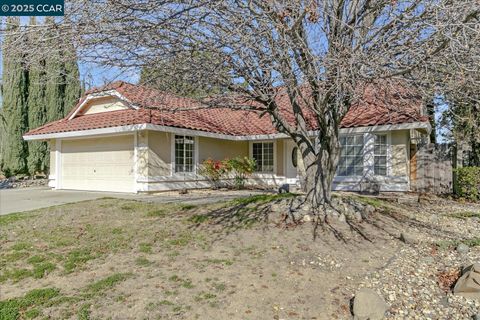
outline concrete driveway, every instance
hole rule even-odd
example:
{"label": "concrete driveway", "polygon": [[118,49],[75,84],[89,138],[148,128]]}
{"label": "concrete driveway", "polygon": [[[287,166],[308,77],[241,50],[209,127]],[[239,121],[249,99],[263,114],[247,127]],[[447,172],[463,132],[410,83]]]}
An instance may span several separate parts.
{"label": "concrete driveway", "polygon": [[43,208],[58,205],[88,200],[92,200],[104,197],[111,197],[151,202],[166,203],[175,202],[201,205],[221,201],[263,193],[262,191],[250,190],[226,191],[198,190],[190,191],[188,194],[182,195],[177,192],[169,192],[153,194],[129,194],[102,192],[95,192],[64,190],[52,190],[46,187],[40,188],[6,189],[0,190],[0,215],[16,212],[20,212]]}

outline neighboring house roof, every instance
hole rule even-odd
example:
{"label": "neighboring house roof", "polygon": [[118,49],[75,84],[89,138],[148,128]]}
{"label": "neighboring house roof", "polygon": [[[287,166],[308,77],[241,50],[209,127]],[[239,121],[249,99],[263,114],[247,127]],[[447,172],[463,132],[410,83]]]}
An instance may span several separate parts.
{"label": "neighboring house roof", "polygon": [[[27,132],[24,136],[28,136],[96,129],[141,124],[150,124],[236,136],[262,135],[278,133],[267,114],[249,110],[241,110],[224,107],[206,107],[196,100],[180,97],[143,86],[119,81],[100,88],[90,90],[79,101],[77,105],[65,118],[45,125]],[[428,122],[428,118],[421,115],[422,102],[419,98],[406,92],[391,94],[386,90],[380,90],[375,87],[366,87],[362,101],[353,105],[341,123],[341,128],[347,128],[422,122]],[[89,97],[110,92],[114,92],[129,103],[131,109],[89,114],[83,114],[79,112]],[[290,123],[295,123],[287,93],[280,90],[276,101],[281,111]],[[313,113],[309,113],[306,118],[310,131],[316,129]]]}

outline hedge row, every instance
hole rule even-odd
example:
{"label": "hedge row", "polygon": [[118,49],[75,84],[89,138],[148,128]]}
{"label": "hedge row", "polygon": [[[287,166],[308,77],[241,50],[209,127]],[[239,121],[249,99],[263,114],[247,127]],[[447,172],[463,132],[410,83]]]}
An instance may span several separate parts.
{"label": "hedge row", "polygon": [[476,201],[480,200],[480,167],[464,167],[456,169],[457,180],[456,192],[458,196],[463,197],[470,200]]}

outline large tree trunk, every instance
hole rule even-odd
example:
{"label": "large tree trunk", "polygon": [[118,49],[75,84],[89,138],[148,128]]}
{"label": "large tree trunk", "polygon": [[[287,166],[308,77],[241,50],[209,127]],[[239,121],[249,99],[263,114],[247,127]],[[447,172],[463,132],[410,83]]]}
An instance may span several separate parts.
{"label": "large tree trunk", "polygon": [[298,144],[301,155],[301,159],[303,163],[303,167],[300,171],[302,188],[306,195],[307,202],[310,202],[314,211],[317,212],[331,203],[331,196],[332,186],[339,158],[339,145],[338,132],[334,129],[332,133],[328,136],[318,136],[313,144],[315,151],[308,147],[308,143],[302,142]]}

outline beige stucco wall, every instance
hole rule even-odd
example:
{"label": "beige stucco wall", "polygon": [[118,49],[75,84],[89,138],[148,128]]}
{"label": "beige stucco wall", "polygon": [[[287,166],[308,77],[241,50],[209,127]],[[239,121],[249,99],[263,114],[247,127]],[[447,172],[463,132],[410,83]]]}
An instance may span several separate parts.
{"label": "beige stucco wall", "polygon": [[248,142],[244,141],[236,141],[216,139],[211,138],[199,137],[198,140],[199,149],[198,150],[198,159],[199,163],[201,163],[205,160],[209,158],[216,160],[222,160],[226,158],[232,158],[238,156],[249,156]]}
{"label": "beige stucco wall", "polygon": [[83,107],[83,114],[91,114],[110,111],[114,111],[128,109],[128,106],[124,102],[119,99],[115,97],[103,97],[101,98],[97,98],[90,101]]}
{"label": "beige stucco wall", "polygon": [[[172,147],[171,143],[173,134],[169,133],[153,131],[147,131],[145,135],[148,147],[148,151],[144,157],[146,158],[148,163],[146,176],[151,177],[162,177],[171,175],[172,161]],[[205,160],[209,158],[216,160],[221,160],[238,156],[249,156],[249,143],[246,141],[235,141],[202,137],[198,137],[196,147],[198,151],[198,156],[197,163],[201,163]],[[277,145],[277,165],[283,173],[283,142]]]}
{"label": "beige stucco wall", "polygon": [[409,168],[408,152],[409,148],[409,130],[403,130],[399,131],[391,131],[392,163],[392,176],[408,176]]}
{"label": "beige stucco wall", "polygon": [[138,169],[137,173],[139,177],[148,177],[149,163],[149,153],[150,155],[149,148],[148,144],[149,132],[145,130],[143,131],[136,132],[137,136],[137,153]]}
{"label": "beige stucco wall", "polygon": [[163,132],[152,131],[148,131],[148,177],[154,177],[167,176],[171,174],[171,144],[172,134]]}
{"label": "beige stucco wall", "polygon": [[56,171],[56,158],[55,154],[56,148],[56,141],[55,139],[51,139],[49,142],[50,148],[50,167],[49,169],[50,175],[54,175]]}
{"label": "beige stucco wall", "polygon": [[284,145],[285,139],[278,139],[276,142],[276,174],[280,176],[284,176]]}

